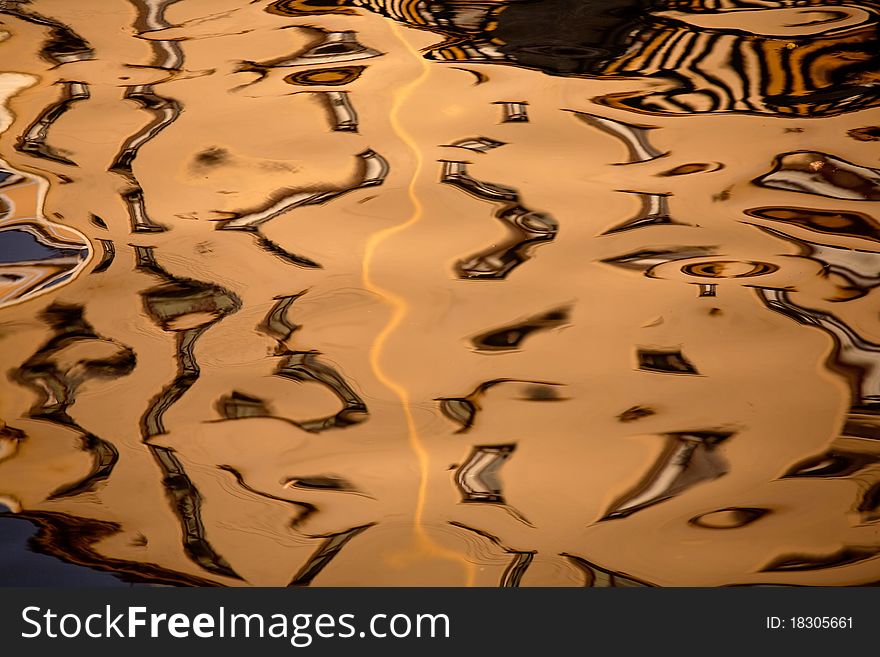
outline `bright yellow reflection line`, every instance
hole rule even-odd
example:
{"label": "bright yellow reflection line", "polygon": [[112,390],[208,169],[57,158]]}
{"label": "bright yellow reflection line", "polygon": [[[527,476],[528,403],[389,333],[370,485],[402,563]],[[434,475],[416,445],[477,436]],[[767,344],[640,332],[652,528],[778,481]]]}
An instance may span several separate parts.
{"label": "bright yellow reflection line", "polygon": [[424,83],[429,74],[428,64],[416,48],[405,39],[398,25],[392,22],[391,29],[395,37],[420,65],[420,73],[415,79],[395,91],[389,118],[392,129],[413,154],[414,164],[407,192],[413,210],[406,221],[375,232],[367,239],[363,259],[362,275],[365,288],[381,297],[391,308],[391,315],[388,322],[377,335],[371,346],[369,357],[371,367],[378,380],[395,394],[401,403],[405,418],[410,446],[417,460],[419,471],[419,483],[414,514],[414,529],[417,546],[425,553],[461,563],[466,571],[467,585],[473,585],[475,573],[474,564],[466,559],[463,554],[443,547],[434,542],[426,532],[423,523],[430,469],[430,457],[419,435],[413,415],[409,391],[385,372],[381,363],[382,354],[388,338],[400,325],[409,309],[406,299],[376,283],[372,276],[371,271],[377,250],[381,244],[396,234],[416,224],[423,217],[423,206],[417,192],[418,181],[423,169],[423,156],[418,144],[400,121],[400,111],[415,90]]}

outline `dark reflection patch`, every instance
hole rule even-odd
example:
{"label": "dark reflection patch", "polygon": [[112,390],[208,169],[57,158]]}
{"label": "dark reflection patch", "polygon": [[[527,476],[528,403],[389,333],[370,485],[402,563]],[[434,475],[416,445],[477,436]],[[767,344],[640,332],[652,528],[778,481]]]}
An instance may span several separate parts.
{"label": "dark reflection patch", "polygon": [[849,210],[826,210],[814,208],[779,206],[768,206],[748,209],[744,211],[748,215],[760,219],[795,225],[812,231],[831,235],[848,236],[880,241],[880,225],[875,218],[865,213]]}
{"label": "dark reflection patch", "polygon": [[218,554],[208,540],[201,514],[203,498],[185,471],[181,462],[173,450],[150,444],[149,448],[163,474],[163,484],[168,498],[177,516],[181,526],[184,552],[191,561],[207,571],[219,575],[236,579],[242,579],[222,556]]}
{"label": "dark reflection patch", "polygon": [[343,478],[329,475],[317,475],[313,476],[292,477],[287,480],[284,485],[291,488],[311,490],[334,491],[352,492],[356,490],[352,484]]}
{"label": "dark reflection patch", "polygon": [[783,556],[774,560],[760,572],[808,571],[826,569],[855,563],[873,558],[880,554],[880,550],[846,547],[836,552],[822,556],[802,555],[793,555]]}
{"label": "dark reflection patch", "polygon": [[284,78],[288,84],[314,86],[316,85],[331,86],[345,85],[359,78],[366,67],[362,66],[350,66],[346,67],[326,68],[302,71],[289,75]]}
{"label": "dark reflection patch", "polygon": [[565,325],[569,320],[570,309],[564,307],[546,312],[529,318],[522,321],[481,334],[472,338],[472,342],[478,351],[508,351],[518,349],[526,338],[536,332],[560,327]]}
{"label": "dark reflection patch", "polygon": [[858,165],[828,154],[814,151],[797,151],[776,155],[773,168],[769,173],[752,180],[756,186],[848,200],[880,201],[880,170]]}
{"label": "dark reflection patch", "polygon": [[466,460],[455,473],[455,480],[461,493],[463,502],[474,503],[505,504],[499,475],[499,471],[502,465],[511,455],[515,449],[515,445],[495,445],[493,446],[475,446]]}
{"label": "dark reflection patch", "polygon": [[850,137],[859,141],[876,141],[880,140],[880,126],[866,126],[868,127],[850,129],[847,133]]}
{"label": "dark reflection patch", "polygon": [[698,374],[697,370],[694,366],[683,354],[680,350],[669,350],[641,348],[637,350],[638,366],[640,370],[652,372],[678,374]]}
{"label": "dark reflection patch", "polygon": [[[772,263],[748,261],[725,261],[717,260],[686,265],[681,268],[682,273],[694,276],[712,278],[745,278],[765,275],[773,273],[779,270],[778,266]],[[744,265],[750,268],[745,271],[729,274],[732,266]],[[702,296],[715,296],[711,294]]]}
{"label": "dark reflection patch", "polygon": [[717,171],[725,166],[718,163],[690,163],[683,164],[662,172],[657,175],[667,177],[687,175],[710,171]]}
{"label": "dark reflection patch", "polygon": [[353,538],[365,531],[372,526],[371,524],[353,528],[346,531],[328,536],[308,561],[292,579],[288,586],[295,587],[302,587],[309,586],[312,581]]}
{"label": "dark reflection patch", "polygon": [[641,482],[611,505],[602,520],[623,518],[648,507],[655,505],[685,492],[694,486],[719,478],[728,472],[730,466],[717,447],[732,436],[733,432],[711,431],[701,431],[665,434],[666,446],[662,454]]}
{"label": "dark reflection patch", "polygon": [[228,419],[238,419],[256,417],[267,417],[271,415],[270,411],[263,400],[234,390],[231,394],[221,397],[216,404],[218,411],[223,418]]}
{"label": "dark reflection patch", "polygon": [[215,586],[216,582],[200,577],[164,568],[155,564],[114,558],[98,552],[95,547],[101,542],[121,532],[123,528],[117,523],[77,517],[57,512],[29,511],[16,515],[34,523],[38,528],[38,533],[31,541],[31,547],[38,552],[53,555],[68,563],[117,574],[124,581],[176,586],[187,586],[200,587]]}
{"label": "dark reflection patch", "polygon": [[615,588],[644,587],[649,587],[653,585],[624,574],[608,570],[588,561],[582,557],[562,552],[560,556],[564,557],[574,566],[584,574],[584,587]]}
{"label": "dark reflection patch", "polygon": [[806,477],[817,477],[826,478],[845,477],[853,474],[872,464],[877,463],[880,459],[877,455],[867,453],[832,451],[823,455],[805,460],[791,468],[783,477],[789,478]]}
{"label": "dark reflection patch", "polygon": [[706,256],[714,253],[715,247],[705,246],[683,246],[683,247],[643,249],[622,255],[601,260],[601,262],[619,267],[636,271],[645,272],[657,265],[673,261]]}
{"label": "dark reflection patch", "polygon": [[277,0],[264,9],[270,13],[285,16],[295,16],[332,13],[347,14],[351,15],[356,13],[354,10],[340,5],[335,0]]}
{"label": "dark reflection patch", "polygon": [[767,509],[742,507],[732,507],[703,514],[693,518],[688,522],[696,526],[709,529],[732,529],[744,527],[758,520],[771,512]]}
{"label": "dark reflection patch", "polygon": [[488,390],[500,385],[512,383],[527,384],[523,401],[540,402],[553,402],[564,400],[555,389],[561,385],[557,383],[508,379],[494,379],[480,384],[468,394],[462,397],[442,397],[435,400],[439,402],[441,413],[461,427],[455,433],[465,433],[472,428],[478,412],[482,410],[481,401]]}
{"label": "dark reflection patch", "polygon": [[863,515],[866,522],[871,522],[880,519],[880,482],[872,485],[863,495],[859,503],[857,510]]}
{"label": "dark reflection patch", "polygon": [[[111,380],[129,375],[135,369],[137,358],[132,349],[114,340],[99,335],[85,318],[83,306],[56,304],[49,306],[40,317],[53,331],[54,335],[12,373],[12,379],[35,392],[36,398],[27,415],[31,418],[48,422],[72,431],[78,438],[80,449],[90,455],[92,463],[88,473],[80,479],[60,485],[50,494],[50,498],[71,497],[94,490],[109,479],[118,460],[118,450],[114,444],[95,435],[80,425],[68,412],[75,403],[80,386],[91,379]],[[71,354],[81,354],[71,363]],[[94,357],[87,356],[93,349]],[[11,437],[20,437],[16,432]]]}
{"label": "dark reflection patch", "polygon": [[622,412],[618,417],[618,421],[626,423],[631,422],[657,414],[655,410],[649,407],[641,406],[634,406]]}

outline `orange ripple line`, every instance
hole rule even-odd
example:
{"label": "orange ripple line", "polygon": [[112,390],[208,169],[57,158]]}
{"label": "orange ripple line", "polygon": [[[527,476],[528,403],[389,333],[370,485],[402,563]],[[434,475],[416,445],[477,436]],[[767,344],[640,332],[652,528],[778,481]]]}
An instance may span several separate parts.
{"label": "orange ripple line", "polygon": [[429,75],[428,64],[417,50],[403,37],[397,24],[392,22],[391,29],[395,37],[420,64],[421,70],[418,76],[395,92],[389,119],[393,131],[409,149],[414,157],[415,164],[407,189],[407,194],[412,206],[412,212],[407,220],[373,233],[366,242],[363,259],[362,276],[365,288],[381,297],[391,308],[391,316],[371,345],[369,360],[372,369],[378,380],[395,394],[401,402],[405,418],[410,446],[417,459],[420,476],[414,515],[416,537],[421,548],[440,557],[461,562],[466,571],[468,587],[473,585],[475,575],[474,565],[461,554],[438,545],[426,533],[422,523],[427,495],[427,487],[430,468],[430,457],[419,435],[413,415],[409,391],[404,386],[386,374],[381,365],[381,356],[388,338],[400,325],[410,308],[405,298],[377,284],[372,278],[371,267],[378,247],[394,235],[416,224],[423,216],[423,206],[416,190],[417,183],[423,169],[422,153],[417,143],[401,123],[399,117],[400,110],[415,89],[422,85]]}

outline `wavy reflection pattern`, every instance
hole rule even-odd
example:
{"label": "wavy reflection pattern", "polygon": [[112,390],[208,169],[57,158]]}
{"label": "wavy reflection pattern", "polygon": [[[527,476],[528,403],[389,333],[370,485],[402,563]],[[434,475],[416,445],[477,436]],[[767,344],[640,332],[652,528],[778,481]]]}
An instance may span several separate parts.
{"label": "wavy reflection pattern", "polygon": [[0,504],[35,525],[32,549],[131,581],[190,586],[475,585],[479,586],[860,585],[880,583],[880,247],[878,3],[806,0],[571,0],[443,2],[424,0],[266,0],[218,5],[172,0],[0,1],[0,367]]}

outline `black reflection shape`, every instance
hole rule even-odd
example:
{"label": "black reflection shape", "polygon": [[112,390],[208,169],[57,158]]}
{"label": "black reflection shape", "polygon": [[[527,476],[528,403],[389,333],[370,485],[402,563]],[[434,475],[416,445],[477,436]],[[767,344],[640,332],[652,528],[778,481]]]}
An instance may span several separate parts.
{"label": "black reflection shape", "polygon": [[446,62],[500,64],[535,69],[552,75],[661,80],[663,85],[650,90],[610,94],[594,101],[622,110],[661,115],[731,112],[780,116],[831,116],[875,106],[880,102],[880,91],[875,83],[878,36],[874,15],[862,24],[824,34],[773,36],[751,33],[744,29],[709,29],[689,24],[677,16],[652,14],[651,9],[681,9],[683,15],[743,8],[756,9],[755,5],[720,7],[717,3],[665,2],[653,7],[640,0],[576,0],[440,2],[401,2],[397,0],[279,0],[266,9],[273,13],[291,16],[330,13],[350,13],[352,7],[374,12],[417,29],[429,29],[444,37],[441,42],[426,49],[425,59]]}
{"label": "black reflection shape", "polygon": [[257,329],[278,341],[274,353],[282,359],[273,374],[300,383],[317,383],[329,389],[342,403],[342,409],[334,415],[303,421],[297,421],[273,414],[267,402],[237,391],[218,400],[217,408],[223,418],[229,420],[251,417],[269,417],[287,422],[305,431],[315,433],[336,428],[343,428],[366,420],[368,415],[366,404],[335,368],[319,360],[320,353],[313,351],[291,351],[286,344],[299,327],[289,319],[289,313],[295,301],[306,293],[275,297],[275,302]]}
{"label": "black reflection shape", "polygon": [[352,15],[357,12],[339,5],[335,2],[331,2],[319,0],[277,0],[264,9],[268,13],[285,16],[299,16],[317,14],[335,13]]}
{"label": "black reflection shape", "polygon": [[536,332],[554,329],[567,324],[569,320],[570,308],[563,307],[533,316],[526,319],[479,335],[471,339],[472,343],[478,351],[487,351],[492,352],[517,350],[526,338]]}
{"label": "black reflection shape", "polygon": [[290,339],[295,331],[300,327],[289,319],[289,313],[295,301],[305,294],[305,291],[300,293],[293,295],[275,297],[276,302],[270,310],[264,320],[258,328],[262,332],[276,339],[280,344],[284,343]]}
{"label": "black reflection shape", "polygon": [[665,171],[656,174],[661,177],[672,177],[684,175],[690,175],[703,172],[712,171],[717,171],[724,168],[724,164],[716,163],[711,164],[707,163],[688,163],[677,166]]}
{"label": "black reflection shape", "polygon": [[57,83],[62,85],[61,99],[55,103],[47,107],[17,140],[16,149],[20,152],[36,157],[72,166],[77,166],[75,162],[59,153],[46,143],[48,132],[52,125],[76,103],[90,98],[88,86],[85,82],[67,81]]}
{"label": "black reflection shape", "polygon": [[350,99],[350,93],[341,91],[328,91],[326,92],[316,92],[326,105],[331,117],[331,123],[334,131],[347,132],[358,132],[358,116]]}
{"label": "black reflection shape", "polygon": [[288,251],[273,241],[258,232],[260,229],[242,229],[254,233],[255,241],[256,245],[262,250],[288,263],[299,267],[316,269],[322,267],[320,264],[305,256]]}
{"label": "black reflection shape", "polygon": [[301,476],[291,477],[286,480],[284,485],[290,488],[308,490],[333,491],[346,492],[357,492],[356,487],[344,478],[328,475],[315,475],[313,476]]}
{"label": "black reflection shape", "polygon": [[859,438],[866,440],[873,440],[880,441],[880,421],[876,415],[866,414],[850,413],[848,416],[841,433],[845,436]]}
{"label": "black reflection shape", "polygon": [[504,545],[499,538],[485,531],[468,526],[456,521],[449,521],[449,525],[477,535],[489,541],[513,557],[503,572],[499,582],[499,587],[506,588],[516,588],[520,586],[522,578],[533,561],[536,551],[522,551],[514,550]]}
{"label": "black reflection shape", "polygon": [[462,427],[455,433],[463,433],[470,429],[473,425],[478,408],[476,404],[469,398],[447,398],[443,399],[439,399],[441,412],[447,417],[458,424]]}
{"label": "black reflection shape", "polygon": [[714,254],[716,247],[700,246],[685,246],[667,249],[645,249],[610,258],[604,259],[600,262],[636,271],[646,272],[657,265],[677,260],[701,257]]}
{"label": "black reflection shape", "polygon": [[861,128],[855,128],[847,131],[847,135],[858,141],[876,141],[880,140],[880,126],[868,126]]}
{"label": "black reflection shape", "polygon": [[[367,413],[365,405],[356,396],[352,398],[349,388],[334,370],[335,377],[323,377],[322,382],[341,398],[345,398],[343,410],[333,416],[303,421],[298,421],[275,414],[265,400],[237,391],[221,397],[216,404],[216,408],[224,421],[261,417],[281,420],[308,432],[317,433],[332,428],[342,428],[363,421]],[[302,382],[308,379],[300,373],[295,380]],[[314,379],[321,375],[318,371]],[[276,370],[276,374],[283,375]]]}
{"label": "black reflection shape", "polygon": [[848,546],[834,553],[819,557],[808,555],[790,555],[779,557],[763,568],[760,572],[790,572],[818,570],[857,563],[877,556],[880,550],[857,548]]}
{"label": "black reflection shape", "polygon": [[473,84],[475,86],[482,84],[489,81],[489,76],[485,72],[463,67],[449,67],[456,70],[460,70],[471,74],[474,76],[475,80]]}
{"label": "black reflection shape", "polygon": [[467,138],[456,141],[447,145],[450,147],[460,148],[481,153],[485,153],[506,144],[497,140],[482,136]]}
{"label": "black reflection shape", "polygon": [[581,557],[567,553],[561,553],[560,556],[564,557],[584,574],[585,582],[584,587],[613,588],[648,587],[654,586],[628,575],[605,569]]}
{"label": "black reflection shape", "polygon": [[880,519],[880,482],[874,484],[864,492],[856,510],[863,516],[863,522],[872,522]]}
{"label": "black reflection shape", "polygon": [[[120,194],[128,210],[131,230],[135,233],[164,232],[167,227],[151,219],[146,212],[143,191],[133,172],[132,165],[142,147],[155,138],[181,115],[182,107],[178,101],[157,94],[152,85],[128,85],[123,98],[136,102],[140,108],[152,115],[150,122],[123,143],[108,170],[119,175],[126,181],[128,188]],[[173,27],[165,18],[165,12],[168,6],[180,0],[132,0],[138,10],[138,16],[133,26],[138,35]],[[147,40],[154,52],[152,67],[169,70],[180,70],[183,65],[183,52],[177,40]]]}
{"label": "black reflection shape", "polygon": [[0,427],[0,440],[12,442],[13,440],[17,444],[23,442],[27,437],[24,431],[3,423]]}
{"label": "black reflection shape", "polygon": [[31,521],[38,529],[38,533],[30,539],[30,546],[37,552],[52,555],[68,563],[112,573],[123,581],[148,583],[177,586],[217,586],[216,582],[195,576],[168,570],[151,563],[130,561],[108,557],[95,551],[93,546],[119,533],[122,527],[116,523],[72,516],[62,513],[34,511],[25,511],[15,516]]}
{"label": "black reflection shape", "polygon": [[219,286],[190,279],[172,276],[156,262],[152,247],[134,246],[138,270],[150,273],[164,282],[158,286],[141,293],[146,314],[164,330],[176,333],[177,374],[174,380],[152,399],[140,422],[142,435],[146,439],[166,432],[163,417],[169,408],[180,399],[199,377],[200,369],[193,353],[195,342],[206,330],[227,315],[236,312],[240,307],[240,300],[231,292]]}
{"label": "black reflection shape", "polygon": [[315,433],[335,428],[343,428],[366,420],[368,413],[366,405],[336,369],[318,360],[319,353],[295,351],[286,353],[274,374],[298,382],[315,382],[323,385],[332,391],[343,404],[343,408],[334,415],[295,423],[304,430]]}
{"label": "black reflection shape", "polygon": [[461,494],[463,503],[474,503],[505,504],[500,480],[499,471],[504,462],[509,458],[515,449],[515,445],[495,445],[493,446],[475,446],[468,457],[455,473],[455,480]]}
{"label": "black reflection shape", "polygon": [[609,235],[650,226],[663,225],[685,225],[675,220],[670,216],[668,204],[669,193],[662,194],[637,192],[633,191],[617,190],[622,193],[638,195],[642,206],[639,212],[633,217],[605,231],[601,235]]}
{"label": "black reflection shape", "polygon": [[[820,263],[826,272],[833,273],[847,281],[851,287],[845,291],[848,295],[846,299],[862,296],[870,289],[880,285],[880,254],[875,251],[856,249],[851,246],[828,245],[796,238],[770,227],[753,224],[764,232],[798,246],[801,256],[809,258]],[[822,313],[811,311],[818,316]]]}
{"label": "black reflection shape", "polygon": [[499,280],[505,278],[513,270],[531,257],[531,251],[539,244],[554,240],[558,230],[558,225],[555,219],[548,214],[532,211],[522,206],[518,192],[514,189],[505,186],[478,180],[467,174],[467,162],[443,160],[443,171],[440,182],[454,186],[479,199],[504,204],[495,216],[507,226],[510,237],[498,245],[456,263],[455,268],[459,277],[467,279]]}
{"label": "black reflection shape", "polygon": [[[738,261],[716,260],[705,262],[693,263],[682,266],[681,271],[690,276],[710,278],[746,278],[771,274],[779,270],[778,266],[771,263],[751,261]],[[729,265],[740,265],[742,264],[751,265],[751,269],[742,273],[728,274]]]}
{"label": "black reflection shape", "polygon": [[352,31],[345,31],[331,32],[309,27],[311,31],[320,32],[322,38],[320,42],[294,57],[275,61],[271,65],[276,67],[295,66],[310,64],[333,64],[377,57],[383,55],[378,51],[358,43],[356,33]]}
{"label": "black reflection shape", "polygon": [[689,520],[689,524],[708,529],[735,529],[744,527],[755,522],[769,513],[768,509],[744,507],[731,507],[702,514]]}
{"label": "black reflection shape", "polygon": [[697,283],[699,291],[698,296],[701,297],[713,297],[717,296],[717,284]]}
{"label": "black reflection shape", "polygon": [[146,212],[144,194],[142,190],[138,185],[121,194],[122,198],[126,205],[128,211],[131,229],[132,233],[152,233],[165,232],[167,227],[152,220]]}
{"label": "black reflection shape", "polygon": [[559,75],[579,75],[595,73],[604,61],[625,51],[628,36],[644,10],[640,2],[622,3],[618,1],[602,0],[586,5],[578,0],[545,0],[541,2],[484,1],[468,2],[400,2],[396,0],[278,0],[267,7],[266,12],[288,16],[301,16],[324,13],[352,13],[350,7],[367,10],[420,29],[430,29],[445,37],[442,42],[427,49],[425,56],[429,60],[483,62],[515,65]]}
{"label": "black reflection shape", "polygon": [[544,382],[501,378],[488,381],[480,384],[472,391],[464,397],[446,398],[439,398],[441,412],[448,418],[461,426],[455,433],[464,433],[470,430],[474,424],[477,413],[481,409],[480,400],[488,390],[500,384],[507,383],[519,383],[534,384],[531,393],[526,400],[541,402],[562,400],[550,386],[556,387],[562,384]]}
{"label": "black reflection shape", "polygon": [[[145,310],[166,331],[186,331],[192,328],[200,328],[205,324],[211,324],[239,308],[239,301],[232,293],[215,285],[187,279],[169,277],[170,281],[143,293]],[[193,326],[188,326],[188,316],[196,317],[198,323]],[[207,318],[199,315],[206,314]]]}
{"label": "black reflection shape", "polygon": [[317,513],[317,508],[311,504],[288,499],[260,491],[246,483],[242,474],[230,465],[220,465],[218,468],[233,475],[238,485],[243,489],[252,494],[263,498],[285,503],[293,506],[297,508],[297,515],[291,523],[291,528],[296,528],[300,525],[308,518]]}
{"label": "black reflection shape", "polygon": [[649,142],[648,135],[649,131],[656,129],[656,126],[650,126],[631,124],[600,116],[573,110],[564,110],[572,113],[583,122],[595,128],[620,140],[626,148],[628,153],[628,158],[626,162],[615,163],[621,165],[647,162],[668,155],[668,151],[662,152],[657,149]]}
{"label": "black reflection shape", "polygon": [[467,171],[468,162],[458,161],[449,161],[443,160],[443,170],[441,182],[458,188],[482,200],[498,202],[516,202],[520,199],[517,190],[498,184],[484,182],[474,178]]}
{"label": "black reflection shape", "polygon": [[623,423],[633,422],[646,417],[649,417],[656,414],[655,410],[649,407],[639,406],[633,406],[618,415],[618,420]]}
{"label": "black reflection shape", "polygon": [[108,170],[133,178],[132,164],[139,150],[148,142],[154,138],[178,118],[182,110],[180,103],[175,100],[161,96],[155,93],[152,85],[136,85],[127,87],[124,98],[136,102],[140,108],[149,112],[153,117],[149,124],[127,139]]}
{"label": "black reflection shape", "polygon": [[645,371],[661,373],[680,374],[698,374],[698,372],[691,362],[684,356],[680,350],[659,350],[640,348],[637,350],[638,368]]}
{"label": "black reflection shape", "polygon": [[40,55],[43,59],[56,66],[62,64],[93,59],[95,54],[88,42],[66,25],[38,14],[26,10],[23,6],[29,3],[18,0],[8,0],[0,4],[0,14],[11,15],[27,22],[49,28],[49,36],[43,44],[40,51]]}
{"label": "black reflection shape", "polygon": [[102,239],[98,239],[99,244],[101,245],[102,251],[101,259],[91,273],[102,273],[108,269],[114,260],[115,256],[115,244],[110,240]]}
{"label": "black reflection shape", "polygon": [[350,529],[344,532],[327,536],[320,547],[293,578],[288,586],[295,587],[305,587],[310,585],[313,580],[345,546],[349,541],[366,530],[373,525],[372,523]]}
{"label": "black reflection shape", "polygon": [[500,587],[505,588],[515,588],[520,586],[522,578],[535,557],[535,552],[515,552],[512,560],[503,573],[501,578]]}
{"label": "black reflection shape", "polygon": [[494,104],[501,105],[502,111],[502,123],[524,123],[529,121],[527,110],[527,103],[519,101],[499,101]]}
{"label": "black reflection shape", "polygon": [[497,248],[480,253],[457,263],[456,270],[461,278],[476,279],[503,279],[514,269],[528,260],[534,247],[544,242],[552,241],[556,235],[558,227],[555,219],[546,214],[531,211],[519,206],[507,209],[496,216],[505,223],[512,234],[508,241],[503,243]]}
{"label": "black reflection shape", "polygon": [[290,190],[282,190],[264,206],[257,209],[233,213],[230,218],[221,220],[217,225],[216,230],[228,230],[245,231],[254,234],[260,247],[269,252],[299,266],[309,268],[320,268],[319,264],[306,257],[287,252],[259,232],[261,225],[285,213],[300,207],[325,204],[355,190],[381,185],[389,172],[389,166],[387,160],[373,150],[368,149],[358,154],[361,181],[346,189],[306,191],[291,192]]}
{"label": "black reflection shape", "polygon": [[[139,35],[145,33],[173,27],[165,18],[165,11],[169,5],[174,4],[181,0],[132,0],[138,9],[138,17],[134,25],[135,29]],[[152,66],[169,70],[179,70],[183,64],[183,53],[179,42],[174,40],[158,40],[150,39],[149,41],[154,51],[154,60]]]}
{"label": "black reflection shape", "polygon": [[849,452],[833,450],[825,454],[805,460],[795,465],[785,473],[784,478],[801,478],[805,477],[830,478],[847,477],[880,460],[876,455],[856,452]]}
{"label": "black reflection shape", "polygon": [[876,366],[880,345],[864,339],[843,321],[832,314],[799,306],[791,301],[788,291],[762,288],[756,291],[760,299],[769,309],[786,316],[801,324],[821,329],[832,338],[834,345],[833,351],[826,361],[826,368],[843,376],[850,384],[852,397],[853,411],[875,413],[880,409],[880,391],[868,375]]}
{"label": "black reflection shape", "polygon": [[828,154],[810,151],[797,151],[775,156],[773,171],[753,180],[754,184],[764,187],[810,194],[838,199],[880,201],[880,171],[851,163]]}
{"label": "black reflection shape", "polygon": [[317,85],[324,86],[336,86],[348,84],[359,78],[366,68],[365,66],[346,66],[343,67],[312,69],[301,71],[288,75],[283,79],[289,84],[296,85],[313,86]]}
{"label": "black reflection shape", "polygon": [[[635,76],[662,80],[673,88],[608,94],[596,101],[614,108],[656,115],[681,115],[705,113],[740,113],[794,117],[829,117],[874,106],[880,102],[880,92],[872,81],[876,65],[878,38],[876,25],[868,24],[828,35],[778,36],[757,35],[738,30],[707,29],[688,24],[668,15],[661,17],[647,15],[625,36],[630,48],[619,56],[600,63],[598,74],[604,76]],[[680,7],[685,13],[717,10],[689,3]]]}
{"label": "black reflection shape", "polygon": [[312,34],[312,43],[304,50],[297,54],[259,62],[246,60],[239,62],[236,71],[241,72],[252,72],[258,75],[256,82],[264,80],[272,69],[299,66],[309,66],[327,64],[337,64],[379,57],[382,53],[359,43],[355,31],[338,31],[334,32],[311,26],[295,26],[298,30]]}
{"label": "black reflection shape", "polygon": [[632,490],[613,503],[602,519],[607,520],[621,518],[674,497],[699,484],[719,478],[728,472],[728,463],[716,448],[732,436],[733,432],[709,431],[666,433],[667,445],[657,462],[643,480]]}
{"label": "black reflection shape", "polygon": [[[72,496],[94,490],[99,483],[108,480],[118,458],[118,452],[114,445],[102,439],[83,428],[68,414],[68,409],[76,400],[77,388],[90,379],[114,379],[130,374],[136,365],[136,356],[132,349],[96,333],[91,325],[85,320],[83,307],[54,303],[46,309],[40,317],[54,330],[54,335],[45,343],[12,374],[12,378],[35,392],[38,397],[28,412],[28,417],[49,422],[73,430],[79,434],[80,448],[92,456],[92,466],[88,474],[81,480],[58,488],[50,495],[50,499]],[[100,347],[100,353],[107,353],[107,345],[112,349],[109,354],[90,358],[82,357],[65,368],[62,364],[66,358],[65,354],[78,347]]]}
{"label": "black reflection shape", "polygon": [[207,539],[201,516],[202,497],[186,473],[182,464],[171,449],[154,445],[147,445],[163,475],[163,486],[181,525],[184,551],[190,560],[209,572],[236,579],[242,579],[232,568],[221,555],[217,554]]}
{"label": "black reflection shape", "polygon": [[874,218],[862,212],[826,210],[810,208],[782,206],[750,208],[744,211],[747,215],[757,218],[797,226],[818,233],[846,237],[855,237],[880,242],[880,226]]}
{"label": "black reflection shape", "polygon": [[217,403],[217,410],[223,418],[229,420],[259,417],[270,417],[271,414],[264,400],[234,390],[231,394],[221,397]]}

